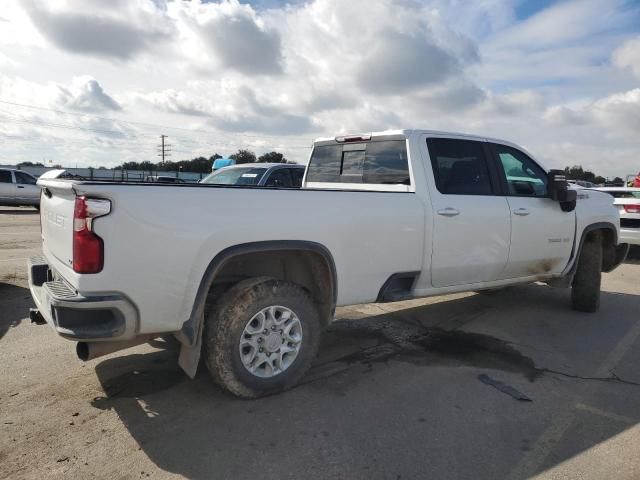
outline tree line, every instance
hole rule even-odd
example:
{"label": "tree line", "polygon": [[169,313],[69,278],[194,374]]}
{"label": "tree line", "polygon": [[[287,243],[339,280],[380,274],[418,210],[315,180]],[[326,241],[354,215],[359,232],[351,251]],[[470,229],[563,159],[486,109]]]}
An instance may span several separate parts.
{"label": "tree line", "polygon": [[[137,162],[133,161],[124,163],[116,168],[118,169],[131,170],[154,171],[169,171],[173,172],[178,171],[198,173],[211,173],[213,162],[223,156],[216,153],[207,158],[202,156],[191,159],[174,162],[170,161],[155,163],[148,161]],[[235,160],[236,164],[253,163],[287,163],[286,157],[281,153],[273,151],[258,156],[252,151],[245,149],[241,149],[228,157]]]}
{"label": "tree line", "polygon": [[581,165],[575,165],[570,167],[568,166],[564,169],[567,179],[574,180],[579,180],[591,182],[597,185],[602,184],[609,183],[619,184],[623,185],[625,181],[621,177],[616,177],[610,182],[603,176],[597,175],[592,172],[588,170],[584,170]]}

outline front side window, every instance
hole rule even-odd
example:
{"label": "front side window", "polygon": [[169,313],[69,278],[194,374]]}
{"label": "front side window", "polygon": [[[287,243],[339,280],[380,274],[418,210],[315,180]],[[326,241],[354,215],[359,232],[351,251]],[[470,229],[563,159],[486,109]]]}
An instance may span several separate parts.
{"label": "front side window", "polygon": [[0,170],[0,183],[13,183],[12,180],[12,176],[10,171],[4,170]]}
{"label": "front side window", "polygon": [[486,157],[483,142],[467,140],[440,138],[428,138],[427,144],[438,191],[443,194],[468,195],[492,195],[493,191]]}
{"label": "front side window", "polygon": [[36,179],[30,175],[26,174],[25,173],[16,171],[15,173],[16,179],[16,183],[21,184],[35,185],[36,183]]}
{"label": "front side window", "polygon": [[512,196],[521,196],[544,197],[548,196],[548,190],[547,185],[548,181],[546,172],[524,153],[514,148],[508,146],[497,144],[493,144],[498,157],[507,182],[508,194]]}
{"label": "front side window", "polygon": [[302,168],[291,168],[290,171],[292,177],[292,181],[293,187],[299,188],[301,187],[304,174],[304,169]]}
{"label": "front side window", "polygon": [[265,186],[272,187],[287,188],[291,188],[292,184],[290,175],[287,169],[281,168],[283,169],[278,169],[272,172],[269,177],[265,183]]}
{"label": "front side window", "polygon": [[351,183],[364,184],[410,185],[410,178],[405,140],[382,140],[359,143],[351,143],[327,145],[319,145],[314,148],[309,164],[307,176],[307,182]]}

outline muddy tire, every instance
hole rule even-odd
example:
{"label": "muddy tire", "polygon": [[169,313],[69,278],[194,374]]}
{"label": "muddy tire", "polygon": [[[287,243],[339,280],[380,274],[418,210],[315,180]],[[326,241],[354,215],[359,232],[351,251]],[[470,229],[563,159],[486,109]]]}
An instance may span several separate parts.
{"label": "muddy tire", "polygon": [[572,303],[572,307],[576,310],[584,312],[596,312],[600,304],[600,292],[601,280],[602,258],[603,253],[600,233],[595,232],[589,235],[585,241],[582,248],[572,286],[571,297]]}
{"label": "muddy tire", "polygon": [[263,277],[243,281],[230,288],[219,300],[211,305],[205,315],[205,326],[203,334],[204,357],[209,371],[214,380],[227,391],[242,398],[256,398],[284,391],[294,386],[308,370],[317,353],[321,334],[321,322],[313,301],[307,292],[296,284]]}

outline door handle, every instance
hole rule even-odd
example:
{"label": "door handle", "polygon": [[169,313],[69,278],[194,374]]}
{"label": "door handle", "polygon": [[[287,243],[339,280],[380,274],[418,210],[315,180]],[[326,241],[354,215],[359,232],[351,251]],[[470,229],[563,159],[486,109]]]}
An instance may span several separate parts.
{"label": "door handle", "polygon": [[24,189],[26,187],[19,185],[18,184],[17,188],[22,189]]}
{"label": "door handle", "polygon": [[450,207],[446,207],[448,208],[438,210],[437,212],[438,214],[443,216],[452,217],[457,215],[460,213],[457,209]]}
{"label": "door handle", "polygon": [[515,210],[512,212],[516,215],[522,216],[526,216],[530,214],[530,212],[528,209],[524,208],[519,208]]}

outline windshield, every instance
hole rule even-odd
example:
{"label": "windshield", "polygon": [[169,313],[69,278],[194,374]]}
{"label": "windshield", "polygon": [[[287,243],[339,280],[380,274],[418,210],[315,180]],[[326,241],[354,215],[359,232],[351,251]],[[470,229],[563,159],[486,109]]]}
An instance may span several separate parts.
{"label": "windshield", "polygon": [[222,169],[215,172],[204,178],[200,183],[222,185],[257,185],[263,176],[267,169],[263,167],[253,167],[251,168],[236,168]]}

